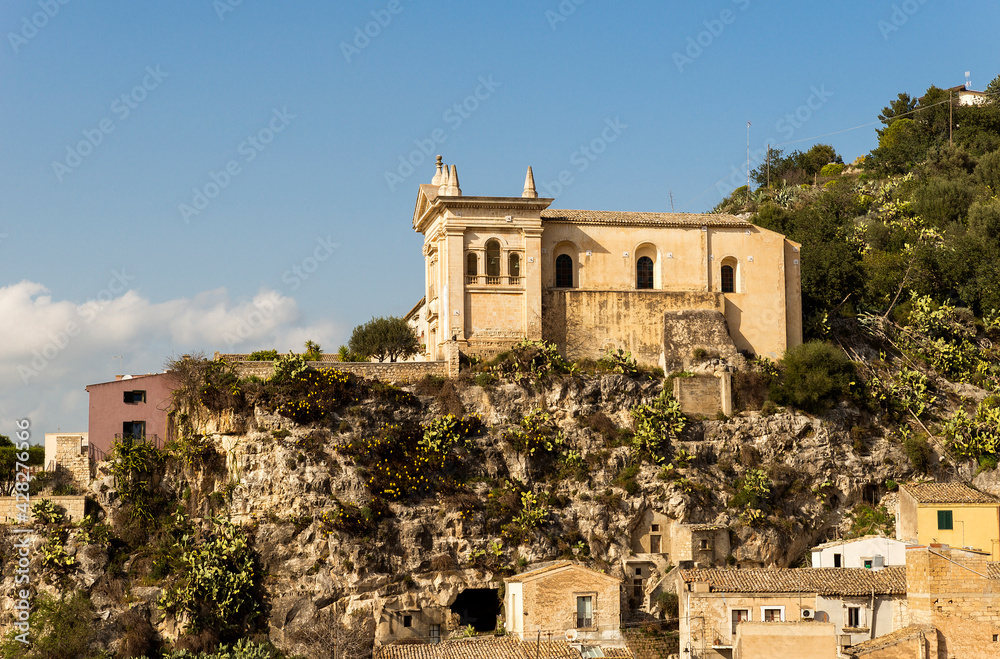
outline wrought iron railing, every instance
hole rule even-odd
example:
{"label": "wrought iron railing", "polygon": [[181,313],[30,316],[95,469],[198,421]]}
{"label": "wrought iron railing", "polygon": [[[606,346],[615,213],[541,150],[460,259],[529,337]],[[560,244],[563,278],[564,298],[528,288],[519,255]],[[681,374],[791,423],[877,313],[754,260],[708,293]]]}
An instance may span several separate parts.
{"label": "wrought iron railing", "polygon": [[151,444],[154,448],[161,449],[163,448],[163,442],[159,436],[155,434],[136,435],[128,434],[117,434],[114,436],[115,442],[129,440],[135,443],[144,443]]}

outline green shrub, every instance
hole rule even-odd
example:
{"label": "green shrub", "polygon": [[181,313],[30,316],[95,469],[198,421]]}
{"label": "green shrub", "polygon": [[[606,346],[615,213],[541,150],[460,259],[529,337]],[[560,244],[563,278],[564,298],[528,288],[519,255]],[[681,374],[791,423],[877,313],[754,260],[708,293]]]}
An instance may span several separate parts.
{"label": "green shrub", "polygon": [[247,358],[248,361],[268,361],[272,362],[280,358],[277,349],[271,349],[269,350],[261,350],[250,353]]}
{"label": "green shrub", "polygon": [[779,403],[793,406],[808,412],[821,413],[849,394],[854,383],[855,368],[844,352],[830,343],[821,341],[811,341],[788,349],[781,363],[783,368],[780,384],[771,391],[771,398]]}
{"label": "green shrub", "polygon": [[634,422],[633,455],[639,459],[647,457],[658,464],[666,461],[665,453],[669,451],[671,439],[683,431],[687,424],[687,420],[677,400],[665,390],[649,405],[639,405],[630,410]]}
{"label": "green shrub", "polygon": [[845,168],[845,164],[835,163],[830,163],[823,166],[820,170],[819,175],[823,177],[837,177],[841,175]]}
{"label": "green shrub", "polygon": [[912,436],[905,439],[903,445],[904,450],[908,458],[915,469],[923,473],[927,473],[930,466],[932,454],[932,450],[925,436]]}
{"label": "green shrub", "polygon": [[26,635],[30,643],[26,645],[14,639],[19,632],[15,629],[9,632],[0,648],[0,658],[5,659],[97,659],[98,654],[91,651],[90,646],[94,633],[91,622],[93,615],[93,607],[87,593],[76,591],[70,595],[62,594],[58,600],[41,591],[32,600],[32,608],[28,622],[31,631]]}
{"label": "green shrub", "polygon": [[216,518],[211,535],[199,542],[186,535],[181,541],[183,549],[180,557],[179,578],[164,591],[159,600],[160,607],[175,614],[184,613],[190,615],[187,631],[198,631],[205,628],[230,633],[239,631],[261,612],[259,591],[262,572],[257,563],[257,557],[245,533],[230,522]]}

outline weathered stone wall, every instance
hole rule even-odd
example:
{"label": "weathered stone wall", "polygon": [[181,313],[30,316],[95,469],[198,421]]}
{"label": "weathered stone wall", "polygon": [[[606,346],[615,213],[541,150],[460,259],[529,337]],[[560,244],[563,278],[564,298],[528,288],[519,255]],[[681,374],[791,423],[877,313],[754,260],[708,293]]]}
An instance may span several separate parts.
{"label": "weathered stone wall", "polygon": [[[37,495],[31,497],[30,502],[32,506],[43,499],[47,499],[66,510],[67,521],[76,522],[80,521],[84,518],[85,504],[85,496],[45,496]],[[0,497],[0,520],[7,524],[25,523],[17,520],[18,511],[16,507],[18,503],[24,503],[23,499],[19,500],[15,497]],[[30,521],[34,522],[34,514]]]}
{"label": "weathered stone wall", "polygon": [[[652,290],[578,290],[556,289],[543,292],[543,338],[556,343],[561,353],[571,362],[584,358],[599,359],[607,350],[620,348],[630,351],[639,363],[648,366],[663,366],[664,314],[669,311],[690,309],[711,310],[721,319],[724,303],[722,294],[707,292],[676,292]],[[721,352],[727,344],[723,342],[706,346],[715,352]],[[731,345],[732,341],[727,334],[726,341]]]}
{"label": "weathered stone wall", "polygon": [[730,373],[722,373],[719,377],[711,376],[679,377],[673,379],[673,395],[678,401],[684,414],[697,416],[714,417],[720,411],[727,415],[732,415],[731,377]]}
{"label": "weathered stone wall", "polygon": [[[554,630],[577,629],[579,640],[619,640],[621,584],[618,579],[610,579],[586,569],[574,566],[569,569],[556,571],[552,574],[526,581],[523,588],[524,633],[527,637],[532,629]],[[583,629],[577,628],[577,596],[593,596],[593,626]]]}
{"label": "weathered stone wall", "polygon": [[694,351],[700,349],[709,354],[718,354],[720,358],[729,361],[735,360],[738,355],[737,347],[730,335],[726,319],[719,310],[692,307],[688,309],[665,311],[662,322],[663,366],[666,373],[688,370],[695,362]]}
{"label": "weathered stone wall", "polygon": [[[316,368],[333,368],[367,378],[393,382],[415,382],[429,375],[444,377],[449,377],[449,361],[419,362],[341,362],[327,360],[307,363]],[[232,360],[233,366],[237,374],[241,377],[257,376],[263,378],[270,377],[273,372],[273,362],[253,362]]]}
{"label": "weathered stone wall", "polygon": [[66,470],[72,477],[75,482],[81,485],[87,485],[91,478],[91,468],[88,449],[82,445],[82,435],[56,435],[56,461],[57,467]]}

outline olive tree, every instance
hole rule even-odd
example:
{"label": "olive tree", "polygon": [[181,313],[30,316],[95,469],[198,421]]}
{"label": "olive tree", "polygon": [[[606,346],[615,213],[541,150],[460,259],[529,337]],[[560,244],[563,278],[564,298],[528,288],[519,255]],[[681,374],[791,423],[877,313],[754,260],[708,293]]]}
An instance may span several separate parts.
{"label": "olive tree", "polygon": [[395,362],[400,359],[404,359],[417,353],[419,348],[417,338],[412,329],[402,317],[377,317],[354,329],[348,345],[349,351],[383,362],[387,359],[391,362]]}

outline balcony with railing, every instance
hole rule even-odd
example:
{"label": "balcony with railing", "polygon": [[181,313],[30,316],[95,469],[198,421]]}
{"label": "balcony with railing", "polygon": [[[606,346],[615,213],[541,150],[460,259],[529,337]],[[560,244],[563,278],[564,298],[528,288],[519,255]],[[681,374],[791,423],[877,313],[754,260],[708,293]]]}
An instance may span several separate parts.
{"label": "balcony with railing", "polygon": [[500,276],[478,275],[466,275],[465,281],[467,285],[480,286],[521,286],[522,277],[517,276]]}
{"label": "balcony with railing", "polygon": [[114,438],[115,442],[124,441],[122,442],[141,443],[151,444],[156,449],[163,449],[163,441],[158,435],[154,434],[137,435],[127,434],[115,434]]}

